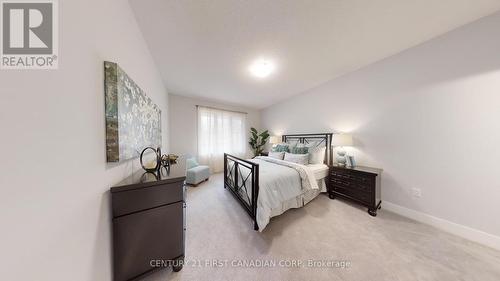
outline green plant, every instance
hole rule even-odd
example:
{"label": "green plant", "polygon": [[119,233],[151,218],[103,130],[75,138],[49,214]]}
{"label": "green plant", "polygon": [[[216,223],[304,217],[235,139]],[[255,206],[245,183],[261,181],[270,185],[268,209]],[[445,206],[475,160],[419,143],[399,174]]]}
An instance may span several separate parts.
{"label": "green plant", "polygon": [[251,131],[251,135],[249,143],[253,150],[255,156],[258,156],[263,152],[264,146],[268,140],[270,135],[269,134],[267,129],[259,134],[257,130],[253,127],[249,130]]}

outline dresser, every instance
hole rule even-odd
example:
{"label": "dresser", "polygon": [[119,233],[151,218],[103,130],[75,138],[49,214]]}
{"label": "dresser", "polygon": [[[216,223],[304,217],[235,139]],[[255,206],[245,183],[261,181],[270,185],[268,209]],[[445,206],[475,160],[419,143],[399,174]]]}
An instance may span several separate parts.
{"label": "dresser", "polygon": [[186,173],[185,159],[181,158],[168,168],[163,168],[155,173],[138,172],[111,188],[113,240],[113,267],[115,281],[137,280],[154,271],[165,267],[172,266],[174,271],[178,271],[182,269],[185,250],[185,205],[184,184]]}
{"label": "dresser", "polygon": [[329,172],[328,191],[330,199],[334,199],[338,197],[344,198],[364,206],[368,208],[368,213],[372,216],[377,216],[377,211],[381,205],[381,180],[382,170],[380,169],[360,166],[351,168],[347,168],[338,166],[330,166]]}

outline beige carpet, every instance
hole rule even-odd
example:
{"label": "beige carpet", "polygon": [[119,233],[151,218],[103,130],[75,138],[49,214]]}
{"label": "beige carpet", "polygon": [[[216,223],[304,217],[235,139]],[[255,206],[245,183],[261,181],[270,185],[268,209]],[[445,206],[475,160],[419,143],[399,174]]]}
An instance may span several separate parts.
{"label": "beige carpet", "polygon": [[[389,212],[381,210],[376,218],[369,216],[365,209],[337,199],[332,201],[325,195],[321,195],[303,208],[291,210],[272,220],[263,233],[254,231],[252,222],[228,191],[223,188],[222,174],[214,175],[208,182],[195,187],[190,187],[187,196],[187,211],[186,266],[178,274],[166,269],[146,277],[147,281],[184,280],[388,280],[459,280],[500,281],[500,252],[460,238]],[[325,261],[312,268],[309,260]],[[245,261],[254,267],[245,267]],[[343,260],[350,264],[336,263]],[[213,264],[213,259],[220,264]]]}

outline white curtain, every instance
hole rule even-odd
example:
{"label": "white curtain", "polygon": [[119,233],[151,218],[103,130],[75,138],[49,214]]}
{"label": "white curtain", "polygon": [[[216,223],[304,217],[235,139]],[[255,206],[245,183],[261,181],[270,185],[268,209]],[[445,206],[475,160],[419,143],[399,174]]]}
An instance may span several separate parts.
{"label": "white curtain", "polygon": [[222,172],[224,168],[223,158],[224,152],[239,157],[245,157],[247,152],[246,127],[246,114],[236,112],[220,110],[206,107],[198,106],[198,154],[199,162],[203,164],[208,165],[213,173]]}

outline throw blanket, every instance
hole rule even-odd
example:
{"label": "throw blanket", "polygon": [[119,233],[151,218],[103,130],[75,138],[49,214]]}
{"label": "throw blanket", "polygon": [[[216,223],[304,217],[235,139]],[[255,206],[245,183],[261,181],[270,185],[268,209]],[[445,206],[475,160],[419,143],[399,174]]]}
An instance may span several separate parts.
{"label": "throw blanket", "polygon": [[261,159],[265,161],[284,166],[289,167],[297,171],[298,172],[301,179],[302,185],[302,190],[315,189],[319,189],[317,182],[315,179],[313,172],[305,166],[300,164],[295,163],[264,156],[257,156],[256,159]]}
{"label": "throw blanket", "polygon": [[[306,166],[272,158],[259,156],[249,161],[259,164],[259,195],[257,201],[257,223],[259,226],[259,231],[263,231],[272,216],[272,209],[283,209],[283,204],[291,200],[295,200],[296,197],[303,194],[308,190],[319,189],[317,182],[312,171]],[[250,190],[247,190],[249,197],[251,197]]]}

